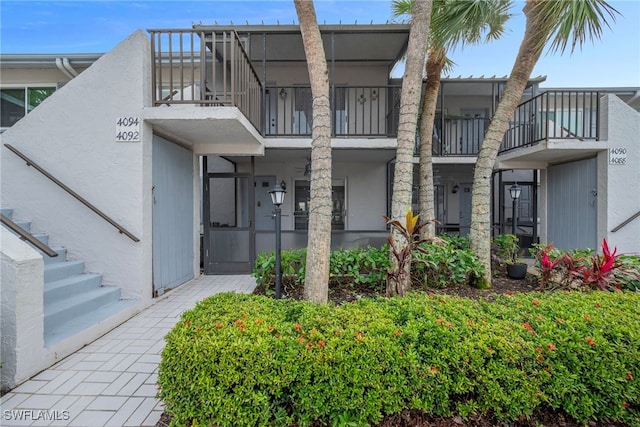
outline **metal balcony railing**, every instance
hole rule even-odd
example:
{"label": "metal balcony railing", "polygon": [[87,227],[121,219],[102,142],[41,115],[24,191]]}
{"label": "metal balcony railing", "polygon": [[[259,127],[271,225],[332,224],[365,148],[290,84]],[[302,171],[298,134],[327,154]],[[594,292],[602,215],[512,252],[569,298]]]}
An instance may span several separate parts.
{"label": "metal balcony railing", "polygon": [[595,91],[548,91],[520,104],[513,116],[501,147],[501,152],[523,147],[534,145],[544,140],[555,139],[590,140],[599,141],[599,105],[600,93]]}
{"label": "metal balcony railing", "polygon": [[[400,86],[331,86],[330,93],[332,112],[332,137],[395,137],[397,133]],[[265,106],[266,123],[265,136],[278,137],[306,137],[311,135],[312,129],[312,102],[311,87],[307,86],[270,86],[266,87]]]}
{"label": "metal balcony railing", "polygon": [[[490,119],[477,117],[451,116],[444,118],[437,114],[434,121],[434,130],[432,138],[432,152],[433,156],[473,156],[477,155],[485,133],[490,123]],[[419,138],[416,144],[416,153],[419,149]]]}
{"label": "metal balcony railing", "polygon": [[175,30],[149,30],[151,37],[153,106],[177,104],[194,104],[204,106],[233,106],[238,108],[259,131],[262,127],[262,86],[236,31],[223,31],[219,32],[189,29]]}
{"label": "metal balcony railing", "polygon": [[[233,106],[238,108],[265,137],[310,137],[312,130],[312,98],[310,85],[263,87],[236,31],[180,30],[151,30],[153,105],[158,106],[176,104],[193,104],[205,106]],[[541,141],[552,139],[599,140],[599,91],[547,91],[519,105],[511,120],[501,147],[501,152],[533,145]],[[374,137],[393,138],[397,136],[401,87],[397,85],[375,86],[349,86],[333,85],[330,89],[332,116],[332,137],[337,138],[369,138]],[[480,146],[490,122],[490,118],[438,115],[434,122],[433,156],[474,156],[478,154]],[[417,153],[419,141],[415,141]]]}

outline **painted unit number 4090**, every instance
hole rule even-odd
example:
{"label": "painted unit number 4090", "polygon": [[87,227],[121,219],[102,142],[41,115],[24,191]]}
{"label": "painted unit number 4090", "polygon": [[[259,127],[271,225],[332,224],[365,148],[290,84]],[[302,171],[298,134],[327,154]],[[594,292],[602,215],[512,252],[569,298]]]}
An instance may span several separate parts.
{"label": "painted unit number 4090", "polygon": [[116,119],[116,142],[140,142],[140,119],[137,117],[121,117]]}

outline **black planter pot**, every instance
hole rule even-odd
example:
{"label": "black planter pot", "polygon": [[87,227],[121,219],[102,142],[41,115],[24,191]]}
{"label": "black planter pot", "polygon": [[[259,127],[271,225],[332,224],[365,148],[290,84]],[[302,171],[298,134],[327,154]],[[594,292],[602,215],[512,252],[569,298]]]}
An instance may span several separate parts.
{"label": "black planter pot", "polygon": [[523,263],[516,263],[507,265],[507,274],[511,279],[515,279],[520,280],[526,277],[527,268],[527,264]]}

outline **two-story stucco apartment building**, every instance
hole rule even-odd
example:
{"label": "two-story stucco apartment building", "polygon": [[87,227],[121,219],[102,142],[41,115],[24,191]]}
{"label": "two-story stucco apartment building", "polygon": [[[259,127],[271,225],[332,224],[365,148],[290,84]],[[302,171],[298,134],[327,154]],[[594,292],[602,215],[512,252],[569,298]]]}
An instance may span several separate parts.
{"label": "two-story stucco apartment building", "polygon": [[[276,183],[284,183],[287,192],[283,210],[283,248],[306,246],[309,197],[311,126],[311,95],[302,41],[297,25],[199,26],[190,29],[137,31],[105,55],[1,55],[2,146],[0,150],[3,222],[15,221],[59,255],[52,258],[30,247],[2,226],[2,388],[10,388],[86,343],[151,302],[154,297],[200,274],[249,273],[258,253],[274,249],[273,207],[268,192]],[[531,79],[507,134],[496,167],[492,212],[494,233],[511,232],[512,205],[508,189],[516,182],[523,187],[517,214],[519,234],[523,242],[554,242],[559,248],[596,247],[604,237],[621,252],[640,252],[640,88],[541,90],[544,77]],[[387,239],[384,215],[389,212],[401,81],[389,77],[408,45],[409,25],[321,25],[330,74],[333,140],[333,247],[376,245]],[[466,234],[469,230],[473,168],[481,140],[503,91],[506,78],[443,78],[434,133],[435,212],[442,232]]]}

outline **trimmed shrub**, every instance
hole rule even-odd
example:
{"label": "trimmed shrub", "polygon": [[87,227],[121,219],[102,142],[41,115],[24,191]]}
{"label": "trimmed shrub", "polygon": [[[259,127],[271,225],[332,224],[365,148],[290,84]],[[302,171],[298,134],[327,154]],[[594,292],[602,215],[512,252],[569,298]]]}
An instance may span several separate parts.
{"label": "trimmed shrub", "polygon": [[301,301],[277,300],[251,295],[221,294],[206,299],[187,312],[167,336],[159,371],[160,396],[172,418],[172,425],[261,426],[307,426],[315,422],[325,425],[367,425],[378,422],[383,416],[412,408],[443,416],[458,414],[465,418],[474,413],[490,413],[505,421],[532,414],[537,408],[550,407],[566,412],[579,421],[619,421],[640,426],[640,297],[637,293],[555,292],[496,297],[495,302],[413,293],[404,298],[366,299],[338,306],[313,304]]}

